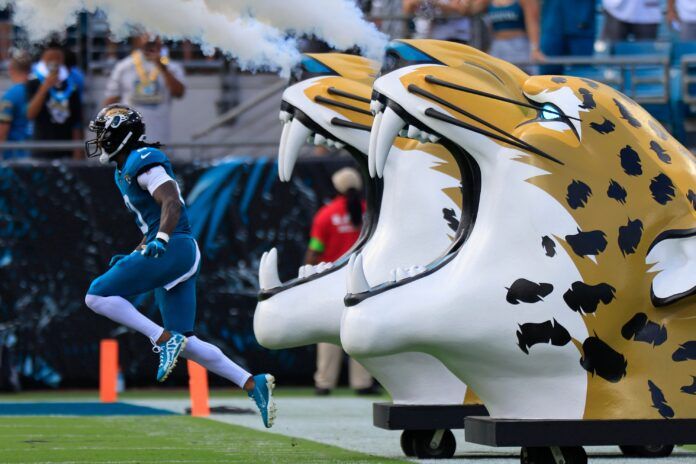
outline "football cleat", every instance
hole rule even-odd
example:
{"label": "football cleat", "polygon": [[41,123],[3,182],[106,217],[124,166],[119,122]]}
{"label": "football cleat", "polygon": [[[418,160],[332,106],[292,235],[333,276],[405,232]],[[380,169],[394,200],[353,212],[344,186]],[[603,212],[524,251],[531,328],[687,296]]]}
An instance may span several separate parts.
{"label": "football cleat", "polygon": [[185,348],[187,341],[186,337],[176,332],[171,332],[170,338],[165,342],[157,344],[153,347],[153,351],[159,354],[159,363],[157,375],[157,381],[162,382],[167,379],[168,376],[176,365],[179,356]]}
{"label": "football cleat", "polygon": [[255,402],[259,410],[260,410],[263,422],[266,428],[271,428],[275,419],[277,409],[273,397],[273,390],[275,387],[275,378],[269,374],[260,374],[253,377],[256,386],[252,390],[247,392],[249,397]]}

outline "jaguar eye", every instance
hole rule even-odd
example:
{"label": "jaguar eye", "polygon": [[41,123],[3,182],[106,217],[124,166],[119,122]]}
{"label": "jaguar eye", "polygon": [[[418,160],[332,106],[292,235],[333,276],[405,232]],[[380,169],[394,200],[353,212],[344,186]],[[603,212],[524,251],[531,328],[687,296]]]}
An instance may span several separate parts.
{"label": "jaguar eye", "polygon": [[563,114],[559,108],[555,105],[551,103],[544,103],[540,110],[540,119],[547,120],[557,120],[562,119]]}

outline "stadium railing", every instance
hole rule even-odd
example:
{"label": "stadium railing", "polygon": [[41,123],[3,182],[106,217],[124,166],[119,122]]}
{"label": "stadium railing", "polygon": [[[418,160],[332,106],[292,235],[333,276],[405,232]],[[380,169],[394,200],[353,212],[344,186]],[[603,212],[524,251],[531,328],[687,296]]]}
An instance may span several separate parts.
{"label": "stadium railing", "polygon": [[[256,153],[260,156],[265,155],[274,155],[278,144],[278,139],[258,139],[256,140],[234,140],[210,142],[196,141],[182,141],[167,143],[164,146],[168,154],[178,161],[207,160],[224,157],[231,154],[251,156],[243,150],[256,147],[267,148],[263,153]],[[28,141],[24,142],[3,142],[0,146],[0,162],[3,162],[3,150],[22,150],[32,153],[46,153],[64,151],[80,150],[84,148],[84,142],[78,141]],[[29,156],[18,161],[26,160],[31,161],[36,159]]]}

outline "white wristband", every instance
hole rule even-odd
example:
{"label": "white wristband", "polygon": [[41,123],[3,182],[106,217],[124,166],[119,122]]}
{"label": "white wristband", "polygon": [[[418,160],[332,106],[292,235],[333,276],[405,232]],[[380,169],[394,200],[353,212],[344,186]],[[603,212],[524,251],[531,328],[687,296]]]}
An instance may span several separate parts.
{"label": "white wristband", "polygon": [[168,244],[169,240],[170,240],[170,236],[166,233],[159,231],[156,235],[156,239],[159,239],[163,241]]}

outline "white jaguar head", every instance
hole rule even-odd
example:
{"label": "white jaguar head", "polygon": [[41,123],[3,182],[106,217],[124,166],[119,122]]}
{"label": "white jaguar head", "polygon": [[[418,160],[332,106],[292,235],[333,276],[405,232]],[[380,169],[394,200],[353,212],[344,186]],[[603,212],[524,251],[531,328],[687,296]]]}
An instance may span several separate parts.
{"label": "white jaguar head", "polygon": [[[368,237],[372,226],[377,193],[375,182],[371,182],[367,173],[367,149],[370,129],[373,117],[369,107],[372,82],[378,70],[375,62],[358,56],[335,53],[306,54],[289,87],[284,92],[279,117],[283,126],[279,149],[278,174],[282,181],[290,181],[299,154],[305,143],[347,149],[362,171],[365,180],[368,208],[360,238],[353,249],[361,249]],[[335,262],[300,267],[296,278],[281,283],[278,273],[278,251],[274,248],[262,256],[259,272],[260,293],[254,320],[254,330],[259,343],[268,348],[277,349],[323,342],[339,343],[340,311],[324,310],[335,305],[333,300],[341,299],[341,289],[345,288],[345,277],[341,271],[347,262],[349,253]]]}
{"label": "white jaguar head", "polygon": [[[417,274],[420,265],[430,261],[449,247],[458,225],[462,202],[462,178],[457,160],[445,147],[433,143],[426,133],[409,134],[417,140],[400,137],[393,141],[390,160],[386,165],[383,179],[370,179],[370,185],[377,188],[379,196],[368,197],[369,221],[363,231],[362,240],[345,256],[336,262],[301,268],[297,279],[281,283],[277,276],[277,253],[274,249],[263,257],[260,272],[261,291],[254,322],[256,336],[263,346],[277,348],[321,342],[339,343],[340,319],[343,311],[346,279],[346,258],[356,250],[360,250],[367,276],[366,285],[399,280]],[[285,124],[279,166],[281,179],[288,179],[294,165],[299,147],[308,134],[311,141],[330,138],[363,151],[357,156],[367,172],[368,127],[355,118],[368,116],[362,111],[356,111],[369,104],[372,87],[361,88],[359,83],[334,76],[322,78],[316,76],[290,87],[285,93],[281,117]],[[421,353],[402,353],[395,356],[358,359],[390,393],[396,403],[462,403],[466,386],[432,356]],[[425,195],[412,188],[414,183],[427,183],[430,187]],[[312,55],[319,60],[323,55]]]}

